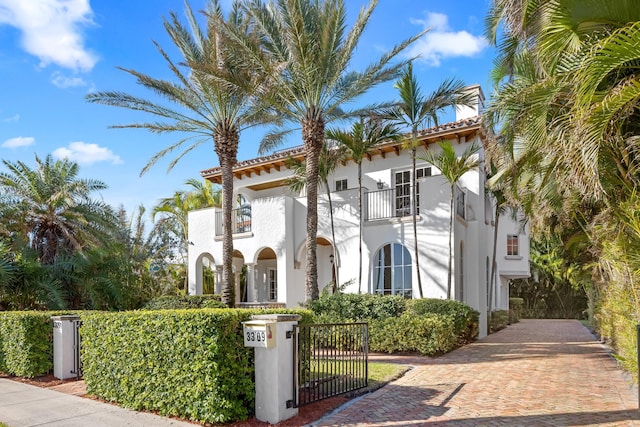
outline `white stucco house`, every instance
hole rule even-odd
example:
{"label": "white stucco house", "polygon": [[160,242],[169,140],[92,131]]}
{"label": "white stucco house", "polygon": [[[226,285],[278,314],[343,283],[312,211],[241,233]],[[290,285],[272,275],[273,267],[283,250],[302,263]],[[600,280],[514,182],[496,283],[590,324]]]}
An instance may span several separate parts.
{"label": "white stucco house", "polygon": [[[414,298],[419,297],[417,273],[414,257],[414,237],[412,211],[416,213],[420,271],[424,298],[447,298],[450,185],[433,165],[418,160],[416,175],[412,176],[410,150],[403,149],[402,142],[385,142],[376,147],[362,164],[363,178],[362,292],[403,295]],[[304,193],[292,193],[285,180],[293,174],[284,164],[289,157],[304,159],[302,146],[258,158],[239,162],[234,170],[234,188],[239,206],[234,212],[234,264],[237,303],[280,303],[290,307],[298,306],[305,298],[305,261],[306,203]],[[455,192],[452,274],[452,297],[469,305],[481,313],[480,336],[487,334],[486,315],[491,294],[493,310],[508,309],[509,279],[529,277],[529,242],[527,228],[507,214],[500,217],[496,250],[497,273],[494,282],[490,283],[495,223],[493,198],[485,191],[486,177],[485,166],[482,162],[478,168],[464,175],[457,184]],[[337,277],[345,292],[359,292],[359,232],[357,166],[353,161],[345,161],[329,178],[335,230],[335,252],[333,248],[327,194],[321,185],[318,191],[318,283],[321,290]],[[213,208],[189,212],[189,293],[203,294],[203,283],[213,280],[215,289],[218,293],[222,266],[222,238],[221,210]],[[438,141],[450,140],[460,154],[473,142],[481,146],[486,135],[482,125],[483,93],[478,85],[468,88],[477,94],[477,106],[456,108],[456,121],[420,131],[421,150],[439,150]],[[220,168],[214,168],[200,172],[204,179],[220,183]],[[413,202],[410,189],[417,185],[417,201]],[[484,153],[481,149],[478,155],[482,161]]]}

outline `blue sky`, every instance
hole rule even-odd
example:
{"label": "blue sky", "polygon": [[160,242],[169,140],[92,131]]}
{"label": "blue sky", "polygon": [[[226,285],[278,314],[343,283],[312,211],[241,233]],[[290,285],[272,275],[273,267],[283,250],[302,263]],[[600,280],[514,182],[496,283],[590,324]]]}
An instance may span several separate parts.
{"label": "blue sky", "polygon": [[[118,108],[91,104],[85,102],[85,95],[91,91],[116,90],[144,96],[149,94],[136,85],[133,78],[115,67],[131,68],[157,77],[169,77],[166,65],[151,41],[157,41],[171,53],[175,53],[161,23],[173,10],[183,17],[184,1],[177,0],[0,0],[0,159],[34,164],[34,155],[71,158],[80,164],[81,176],[102,180],[110,187],[100,195],[113,206],[124,205],[129,212],[142,202],[149,210],[160,198],[171,196],[188,178],[199,177],[199,171],[218,165],[212,143],[202,145],[182,159],[172,171],[166,172],[171,156],[157,163],[149,172],[140,177],[140,172],[154,154],[178,139],[178,135],[155,135],[143,130],[127,129],[110,129],[109,126],[147,120],[150,116]],[[431,91],[445,78],[460,78],[468,84],[480,84],[489,93],[489,73],[495,53],[483,39],[483,20],[491,0],[380,0],[352,63],[353,69],[360,69],[402,40],[428,27],[433,29],[409,49],[407,55],[420,56],[413,68],[425,92]],[[261,132],[257,130],[241,134],[239,161],[256,157]],[[389,82],[374,89],[359,101],[363,104],[374,101],[389,101],[395,98],[393,83]],[[365,0],[345,0],[351,17],[356,15]],[[202,10],[206,4],[206,0],[190,0],[193,10]]]}

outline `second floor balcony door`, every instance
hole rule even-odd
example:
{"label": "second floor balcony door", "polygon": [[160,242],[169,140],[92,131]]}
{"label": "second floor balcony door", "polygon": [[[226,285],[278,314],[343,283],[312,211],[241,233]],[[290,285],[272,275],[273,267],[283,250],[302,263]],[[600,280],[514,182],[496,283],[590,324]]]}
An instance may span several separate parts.
{"label": "second floor balcony door", "polygon": [[[400,217],[411,215],[413,206],[415,206],[415,213],[418,213],[419,207],[419,189],[418,180],[425,177],[431,176],[431,167],[421,167],[416,169],[416,174],[415,179],[411,180],[411,170],[403,171],[395,173],[395,216]],[[413,185],[416,185],[416,200],[412,202],[412,195],[411,191]]]}
{"label": "second floor balcony door", "polygon": [[411,187],[412,183],[411,176],[411,171],[403,171],[401,172],[396,172],[395,177],[395,213],[396,217],[402,217],[410,215],[412,203],[411,202]]}

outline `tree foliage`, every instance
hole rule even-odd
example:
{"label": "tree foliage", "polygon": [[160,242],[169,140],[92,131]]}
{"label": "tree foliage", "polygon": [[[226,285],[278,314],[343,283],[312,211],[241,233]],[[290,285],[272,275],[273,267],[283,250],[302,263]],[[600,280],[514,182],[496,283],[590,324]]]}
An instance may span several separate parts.
{"label": "tree foliage", "polygon": [[[637,42],[640,36],[640,10],[634,0],[607,2],[592,0],[517,1],[494,0],[487,22],[487,35],[500,49],[493,75],[497,91],[488,113],[488,122],[499,129],[498,150],[488,150],[491,162],[500,168],[492,180],[500,181],[506,197],[519,202],[530,216],[534,237],[546,252],[540,256],[539,262],[554,260],[569,277],[544,276],[555,287],[568,280],[574,290],[577,282],[584,290],[600,333],[612,340],[624,364],[633,369],[637,369],[631,343],[616,337],[630,337],[640,315],[638,271],[640,267],[634,248],[640,245],[640,235],[636,226],[637,191],[640,180],[638,151],[640,138],[640,49]],[[543,247],[545,242],[553,242],[553,247]]]}

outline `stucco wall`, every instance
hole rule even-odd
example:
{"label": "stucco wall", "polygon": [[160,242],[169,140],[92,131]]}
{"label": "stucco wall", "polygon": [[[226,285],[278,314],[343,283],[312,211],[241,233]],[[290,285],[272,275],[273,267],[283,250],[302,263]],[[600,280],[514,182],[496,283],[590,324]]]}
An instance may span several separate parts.
{"label": "stucco wall", "polygon": [[[243,194],[252,204],[252,231],[234,237],[234,249],[242,253],[245,263],[254,265],[256,284],[263,283],[269,266],[278,265],[278,300],[294,307],[305,300],[306,248],[306,200],[304,193],[297,195],[284,186],[257,191],[246,188],[255,184],[285,178],[290,172],[284,168],[279,171],[245,177],[235,182],[236,193]],[[466,218],[454,217],[454,228],[452,272],[452,298],[461,299],[481,313],[481,333],[486,330],[488,279],[487,258],[491,259],[493,247],[493,200],[485,195],[485,172],[482,164],[477,169],[464,175],[458,183],[459,190],[466,192]],[[449,250],[450,185],[433,166],[432,175],[419,180],[420,208],[417,225],[423,296],[433,298],[446,298]],[[353,161],[338,167],[330,178],[335,231],[339,284],[346,285],[345,292],[359,292],[359,250],[357,166]],[[527,229],[523,231],[507,214],[500,218],[497,252],[498,275],[495,280],[494,308],[508,308],[508,279],[514,275],[528,275],[528,246]],[[388,243],[401,243],[408,250],[415,266],[413,225],[410,217],[394,218],[364,221],[362,241],[362,292],[371,292],[372,265],[376,252]],[[202,253],[211,254],[217,265],[221,264],[221,241],[214,237],[214,209],[189,213],[189,237],[193,244],[189,248],[189,284],[191,293],[202,292],[196,285],[196,263]],[[388,153],[385,157],[377,156],[363,162],[363,193],[377,189],[379,181],[384,188],[393,188],[396,172],[411,170],[411,154],[405,149],[398,154]],[[318,208],[318,237],[321,241],[332,242],[329,204],[324,185],[319,189]],[[332,279],[331,246],[320,243],[317,250],[318,284],[322,290]],[[521,258],[506,257],[506,234],[521,233],[520,238]],[[263,248],[270,248],[276,253],[277,261],[259,262],[258,257]],[[455,151],[460,154],[474,142],[480,144],[479,138],[469,141],[463,140],[454,142]],[[412,271],[413,296],[419,297],[417,271],[414,267]],[[335,192],[335,181],[347,179],[348,190]],[[461,267],[464,272],[464,288],[461,296],[459,286]],[[259,299],[266,299],[266,289],[260,288],[255,296]],[[464,263],[460,260],[461,242],[464,249]],[[426,162],[418,160],[417,167],[429,166]],[[430,149],[439,150],[439,146],[431,145]]]}

